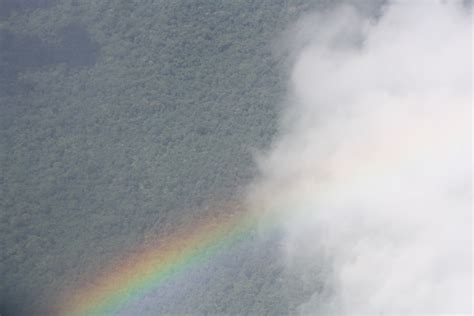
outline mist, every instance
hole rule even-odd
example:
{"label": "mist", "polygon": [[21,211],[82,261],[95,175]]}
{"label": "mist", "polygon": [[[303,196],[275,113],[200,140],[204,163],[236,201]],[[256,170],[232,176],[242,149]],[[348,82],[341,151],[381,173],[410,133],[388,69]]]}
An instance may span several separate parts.
{"label": "mist", "polygon": [[258,158],[261,176],[252,188],[251,201],[270,216],[277,215],[284,236],[280,247],[287,274],[297,286],[310,290],[311,298],[297,308],[301,314],[378,314],[471,313],[472,202],[471,125],[472,79],[472,15],[470,5],[452,1],[401,1],[386,4],[378,16],[369,16],[350,6],[341,7],[327,14],[311,14],[304,17],[291,28],[283,42],[293,65],[288,87],[289,91],[280,121],[280,131],[270,150]]}
{"label": "mist", "polygon": [[[451,1],[323,0],[195,1],[0,0],[0,315],[70,315],[68,308],[86,292],[89,306],[112,296],[96,294],[105,282],[121,279],[109,294],[125,293],[137,279],[150,281],[123,300],[113,299],[112,315],[319,315],[456,313],[471,311],[471,198],[472,3]],[[143,266],[130,264],[148,251],[164,250],[178,272],[163,281],[143,276]],[[175,252],[193,260],[183,266],[171,258]],[[187,238],[197,231],[202,238]]]}

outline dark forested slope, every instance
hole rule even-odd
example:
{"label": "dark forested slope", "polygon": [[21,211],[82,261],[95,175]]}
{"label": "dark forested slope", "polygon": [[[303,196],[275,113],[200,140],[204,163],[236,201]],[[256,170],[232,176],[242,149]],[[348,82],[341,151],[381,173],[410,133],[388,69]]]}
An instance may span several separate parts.
{"label": "dark forested slope", "polygon": [[[283,69],[279,60],[272,55],[272,43],[288,23],[310,6],[306,1],[279,0],[239,1],[174,1],[86,0],[22,1],[0,0],[0,245],[0,311],[1,315],[47,313],[57,293],[101,266],[123,250],[142,243],[148,234],[169,230],[200,215],[210,201],[228,199],[253,178],[255,170],[251,152],[270,143],[276,127],[277,106],[284,92]],[[213,264],[218,280],[209,280],[185,291],[179,304],[163,303],[153,312],[182,313],[287,313],[293,306],[279,281],[281,272],[271,241],[250,238],[248,242],[233,249],[233,266]]]}

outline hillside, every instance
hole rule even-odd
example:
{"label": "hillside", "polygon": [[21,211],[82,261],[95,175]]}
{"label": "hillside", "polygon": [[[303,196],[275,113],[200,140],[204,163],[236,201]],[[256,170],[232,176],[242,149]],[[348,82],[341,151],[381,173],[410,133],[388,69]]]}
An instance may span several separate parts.
{"label": "hillside", "polygon": [[[246,1],[112,1],[72,0],[18,1],[0,0],[0,147],[0,202],[0,249],[0,314],[17,315],[53,312],[51,305],[58,293],[100,268],[122,252],[143,243],[149,235],[165,235],[213,210],[232,211],[205,207],[238,196],[241,189],[252,180],[256,171],[252,155],[269,144],[275,132],[279,105],[285,89],[283,61],[273,54],[273,44],[285,27],[312,5],[303,1],[282,0]],[[261,240],[255,236],[222,255],[222,263],[212,267],[220,277],[190,288],[180,294],[181,303],[163,302],[157,312],[282,314],[292,310],[289,295],[282,284],[281,267],[277,261],[275,240]]]}

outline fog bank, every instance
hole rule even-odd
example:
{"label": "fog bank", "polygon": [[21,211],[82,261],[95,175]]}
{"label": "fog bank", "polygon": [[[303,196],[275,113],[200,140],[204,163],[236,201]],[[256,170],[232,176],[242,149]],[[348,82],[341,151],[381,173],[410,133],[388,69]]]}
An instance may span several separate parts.
{"label": "fog bank", "polygon": [[291,29],[292,37],[286,43],[294,58],[289,87],[288,103],[283,111],[279,136],[268,153],[259,158],[261,177],[252,189],[251,200],[270,214],[278,214],[284,234],[282,249],[288,272],[301,287],[306,287],[314,292],[311,299],[298,308],[302,314],[330,314],[467,313],[471,312],[472,194],[471,134],[472,70],[472,18],[470,9],[460,2],[425,1],[401,2],[387,4],[378,18],[363,16],[352,7],[342,7],[329,14],[306,16]]}

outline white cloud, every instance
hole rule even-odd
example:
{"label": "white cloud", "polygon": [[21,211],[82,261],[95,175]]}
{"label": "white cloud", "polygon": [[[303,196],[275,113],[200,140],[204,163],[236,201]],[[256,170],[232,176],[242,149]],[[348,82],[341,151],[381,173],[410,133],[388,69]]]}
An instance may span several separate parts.
{"label": "white cloud", "polygon": [[[280,214],[285,234],[283,251],[290,272],[304,282],[321,282],[329,291],[314,293],[312,298],[300,307],[300,313],[376,314],[416,313],[467,313],[471,311],[472,195],[471,132],[472,88],[472,14],[458,2],[427,1],[402,1],[389,4],[378,21],[371,20],[346,7],[324,16],[316,14],[305,18],[293,29],[295,37],[290,44],[298,49],[290,82],[291,99],[282,119],[281,135],[267,155],[260,159],[262,175],[251,197],[269,211]],[[325,275],[317,274],[323,261],[328,265]]]}

